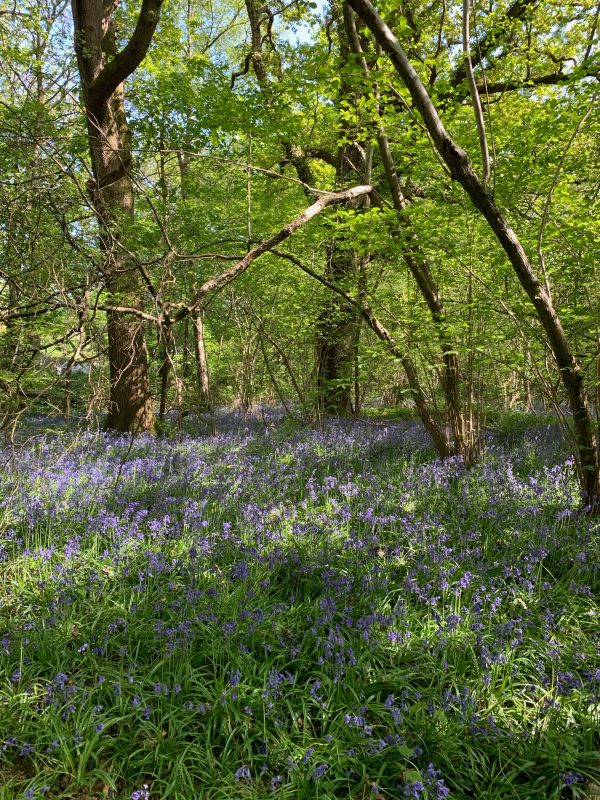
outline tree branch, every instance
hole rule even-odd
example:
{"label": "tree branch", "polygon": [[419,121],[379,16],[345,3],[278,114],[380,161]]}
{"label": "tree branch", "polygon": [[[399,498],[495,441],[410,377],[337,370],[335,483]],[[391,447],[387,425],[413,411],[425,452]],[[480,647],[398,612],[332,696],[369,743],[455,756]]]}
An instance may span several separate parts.
{"label": "tree branch", "polygon": [[463,18],[462,22],[463,42],[463,63],[473,107],[482,159],[482,182],[485,187],[490,177],[490,158],[485,129],[484,116],[478,89],[474,75],[470,47],[470,0],[463,0]]}
{"label": "tree branch", "polygon": [[219,275],[206,281],[199,289],[190,304],[180,310],[176,316],[174,322],[180,320],[201,306],[205,297],[212,292],[222,288],[228,284],[247,269],[256,259],[290,237],[295,231],[330,205],[346,203],[356,199],[361,196],[370,194],[374,188],[369,185],[361,185],[344,191],[321,197],[314,203],[298,216],[286,225],[277,233],[262,242],[249,252],[237,263]]}
{"label": "tree branch", "polygon": [[142,62],[146,55],[159,20],[161,7],[163,0],[143,0],[142,5],[133,34],[125,47],[110,61],[103,68],[99,75],[91,82],[87,88],[90,110],[97,112],[111,96],[118,86],[126,80]]}
{"label": "tree branch", "polygon": [[593,77],[597,79],[600,77],[600,71],[591,69],[587,70],[577,70],[571,73],[555,72],[527,78],[493,82],[484,84],[477,84],[478,91],[487,91],[488,94],[501,93],[521,89],[526,89],[531,86],[546,85],[560,85],[574,79],[580,79],[586,77]]}

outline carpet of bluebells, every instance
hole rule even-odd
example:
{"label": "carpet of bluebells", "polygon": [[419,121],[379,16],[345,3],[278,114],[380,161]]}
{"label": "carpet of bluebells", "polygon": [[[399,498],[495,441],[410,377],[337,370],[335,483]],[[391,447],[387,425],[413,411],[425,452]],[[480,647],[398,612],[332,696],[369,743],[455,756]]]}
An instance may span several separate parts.
{"label": "carpet of bluebells", "polygon": [[4,448],[0,496],[0,800],[54,798],[139,800],[257,798],[378,800],[472,798],[484,800],[586,798],[600,791],[599,522],[580,514],[573,468],[554,429],[538,426],[517,437],[490,435],[483,462],[468,470],[458,459],[436,460],[416,424],[331,423],[325,431],[234,416],[222,418],[216,438],[191,432],[152,439],[37,429],[16,449]]}

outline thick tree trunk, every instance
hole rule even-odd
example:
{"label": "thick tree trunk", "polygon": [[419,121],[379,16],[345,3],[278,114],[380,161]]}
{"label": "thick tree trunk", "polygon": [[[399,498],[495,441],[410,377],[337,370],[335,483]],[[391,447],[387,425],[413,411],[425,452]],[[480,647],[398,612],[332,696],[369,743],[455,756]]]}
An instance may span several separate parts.
{"label": "thick tree trunk", "polygon": [[[360,332],[361,319],[355,308],[347,304],[338,296],[333,295],[328,299],[317,320],[315,342],[317,385],[317,402],[320,412],[329,415],[349,415],[353,413],[354,374],[355,352]],[[364,282],[364,256],[338,243],[334,239],[328,249],[326,275],[338,285],[347,284],[349,280],[355,283]],[[336,186],[340,189],[347,184],[348,176],[365,165],[364,152],[358,144],[345,144],[339,149],[336,171]],[[371,175],[365,174],[365,178],[369,183]],[[343,135],[348,135],[348,131],[342,131]]]}
{"label": "thick tree trunk", "polygon": [[[360,333],[361,318],[354,307],[348,305],[338,296],[333,295],[329,298],[318,319],[316,329],[317,402],[321,413],[335,415],[348,415],[353,413],[354,376],[355,352]],[[335,186],[340,189],[346,186],[350,175],[359,174],[370,184],[370,165],[366,162],[364,146],[353,140],[355,133],[343,118],[340,124],[339,136],[345,143],[338,147]],[[347,285],[349,280],[355,283],[365,282],[363,257],[347,247],[347,243],[340,244],[334,239],[329,247],[326,272],[327,277],[339,285]],[[342,11],[339,5],[333,4],[333,10],[340,47],[340,55],[343,67],[349,66],[352,57]],[[357,90],[341,70],[342,75],[337,102],[340,107],[345,103],[352,104],[357,100]]]}
{"label": "thick tree trunk", "polygon": [[104,426],[108,429],[120,432],[139,432],[152,430],[154,421],[149,389],[149,376],[147,351],[144,338],[143,324],[139,319],[128,314],[109,311],[107,328],[109,347],[110,391],[109,412]]}
{"label": "thick tree trunk", "polygon": [[477,176],[465,151],[454,142],[445,129],[427,91],[398,41],[368,0],[347,0],[371,30],[404,82],[421,116],[437,150],[447,165],[453,178],[462,185],[474,205],[486,220],[506,253],[517,276],[531,303],[544,330],[558,368],[571,407],[582,498],[585,505],[600,511],[600,474],[595,434],[582,369],[572,352],[560,319],[554,308],[550,294],[537,278],[521,243],[497,206],[492,196]]}
{"label": "thick tree trunk", "polygon": [[[358,335],[357,311],[338,296],[332,295],[321,311],[316,324],[315,351],[317,382],[317,401],[320,411],[326,415],[349,415],[353,413],[354,357]],[[336,283],[343,284],[350,278],[356,279],[358,275],[358,258],[354,252],[340,251],[334,242],[329,248],[327,276]]]}
{"label": "thick tree trunk", "polygon": [[[144,0],[132,37],[124,49],[117,52],[113,19],[114,3],[100,0],[72,0],[76,53],[86,112],[93,177],[88,186],[100,229],[100,239],[104,257],[103,271],[110,306],[142,308],[142,281],[135,265],[122,246],[123,222],[134,217],[134,193],[130,174],[131,162],[130,133],[126,118],[123,82],[141,62],[150,44],[158,19],[162,0]],[[106,428],[121,432],[150,431],[153,426],[153,412],[150,391],[148,357],[142,320],[134,315],[116,310],[107,312],[110,373],[110,395]]]}
{"label": "thick tree trunk", "polygon": [[[134,217],[134,193],[129,171],[131,165],[130,136],[125,116],[123,89],[121,85],[114,93],[106,116],[102,122],[92,122],[88,126],[95,182],[94,202],[101,230],[101,240],[104,253],[104,270],[110,305],[142,309],[142,282],[136,266],[121,248],[121,232],[124,219]],[[136,316],[121,311],[109,311],[107,330],[109,345],[110,385],[109,413],[105,424],[107,428],[120,432],[133,431],[138,432],[151,430],[153,426],[153,414],[151,397],[148,359],[143,322]]]}

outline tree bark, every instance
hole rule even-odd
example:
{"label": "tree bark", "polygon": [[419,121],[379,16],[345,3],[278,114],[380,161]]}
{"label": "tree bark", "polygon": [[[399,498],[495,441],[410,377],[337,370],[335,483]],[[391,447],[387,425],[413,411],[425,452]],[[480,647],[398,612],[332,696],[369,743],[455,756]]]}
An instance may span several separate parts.
{"label": "tree bark", "polygon": [[[91,201],[99,224],[101,246],[104,256],[103,275],[111,307],[130,307],[143,310],[143,284],[135,265],[121,246],[125,221],[134,219],[134,191],[130,175],[131,159],[130,133],[125,112],[124,82],[142,61],[149,47],[159,16],[162,0],[144,0],[133,34],[125,48],[118,52],[116,45],[113,15],[115,4],[109,0],[71,0],[75,35],[75,48],[86,115],[93,176],[88,185]],[[120,432],[152,431],[154,421],[150,390],[148,358],[142,319],[114,309],[107,312],[107,324],[110,382],[110,395],[106,428]]]}
{"label": "tree bark", "polygon": [[194,312],[192,319],[193,324],[194,344],[196,360],[196,367],[198,391],[198,409],[200,413],[205,412],[210,413],[211,423],[211,432],[213,436],[216,435],[216,418],[210,384],[210,376],[206,348],[204,329],[203,308]]}
{"label": "tree bark", "polygon": [[[326,302],[317,319],[315,335],[315,352],[317,383],[317,403],[321,414],[337,416],[341,415],[345,416],[353,413],[353,387],[354,355],[357,337],[357,312],[338,296],[333,295]],[[326,273],[335,282],[342,283],[350,277],[357,277],[359,269],[359,257],[353,252],[340,251],[334,241],[329,248]]]}
{"label": "tree bark", "polygon": [[158,332],[162,339],[162,351],[159,368],[160,388],[159,414],[159,418],[162,422],[166,413],[168,399],[169,379],[172,362],[172,352],[174,343],[173,328],[169,325],[164,327]]}

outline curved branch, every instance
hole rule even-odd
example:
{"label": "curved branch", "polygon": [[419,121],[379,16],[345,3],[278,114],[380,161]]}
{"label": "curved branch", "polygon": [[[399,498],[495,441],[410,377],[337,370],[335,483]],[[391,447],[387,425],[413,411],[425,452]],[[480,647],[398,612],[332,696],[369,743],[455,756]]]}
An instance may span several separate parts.
{"label": "curved branch", "polygon": [[314,203],[275,234],[259,243],[255,248],[250,251],[237,263],[219,275],[207,280],[199,289],[190,304],[180,310],[176,316],[175,321],[180,320],[201,306],[207,295],[224,287],[245,271],[257,258],[268,252],[291,236],[294,232],[327,207],[331,205],[350,202],[361,196],[370,194],[374,188],[369,185],[360,185],[344,191],[321,197]]}
{"label": "curved branch", "polygon": [[159,20],[163,0],[143,0],[142,5],[133,34],[125,47],[110,61],[106,64],[98,75],[87,87],[88,100],[91,110],[97,112],[106,103],[118,86],[126,80],[142,62],[146,55]]}

